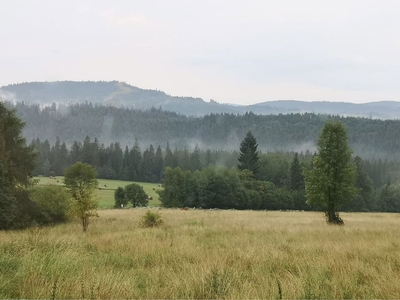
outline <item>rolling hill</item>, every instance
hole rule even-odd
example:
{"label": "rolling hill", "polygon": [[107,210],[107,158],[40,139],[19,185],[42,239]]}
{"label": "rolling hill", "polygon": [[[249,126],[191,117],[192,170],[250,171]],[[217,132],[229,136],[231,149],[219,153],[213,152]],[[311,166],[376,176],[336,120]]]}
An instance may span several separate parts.
{"label": "rolling hill", "polygon": [[264,115],[275,114],[302,113],[309,112],[319,114],[364,117],[378,119],[398,119],[400,115],[400,102],[390,101],[382,101],[359,104],[340,102],[329,102],[325,101],[311,102],[288,100],[269,101],[247,106],[221,104],[215,101],[207,102],[199,98],[171,96],[161,91],[142,89],[119,81],[103,82],[96,82],[88,81],[84,82],[64,81],[56,82],[33,82],[8,85],[0,88],[0,96],[3,100],[16,102],[35,103],[43,105],[51,105],[52,103],[63,104],[89,103],[147,110],[153,107],[189,116],[203,116],[212,113],[224,113],[243,114],[247,112]]}

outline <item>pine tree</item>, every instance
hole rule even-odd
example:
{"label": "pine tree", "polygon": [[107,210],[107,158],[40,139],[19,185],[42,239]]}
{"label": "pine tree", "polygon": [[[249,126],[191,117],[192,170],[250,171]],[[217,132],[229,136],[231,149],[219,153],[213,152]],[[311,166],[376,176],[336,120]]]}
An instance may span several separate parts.
{"label": "pine tree", "polygon": [[257,141],[251,131],[249,131],[244,139],[241,143],[240,148],[240,152],[238,160],[239,161],[238,168],[241,170],[249,170],[253,172],[253,176],[257,177],[259,168],[259,162],[258,164],[259,157],[259,153],[257,150],[258,146]]}
{"label": "pine tree", "polygon": [[169,142],[167,140],[166,152],[164,162],[164,167],[174,167],[174,156],[170,148]]}
{"label": "pine tree", "polygon": [[304,190],[304,178],[301,166],[300,165],[298,157],[298,153],[296,152],[290,167],[290,188],[293,190]]}

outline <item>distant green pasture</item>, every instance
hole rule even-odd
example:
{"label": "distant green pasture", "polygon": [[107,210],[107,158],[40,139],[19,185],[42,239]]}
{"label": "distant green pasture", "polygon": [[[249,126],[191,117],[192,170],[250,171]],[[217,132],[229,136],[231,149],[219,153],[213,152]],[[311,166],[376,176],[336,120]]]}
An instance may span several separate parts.
{"label": "distant green pasture", "polygon": [[[154,200],[149,200],[149,206],[162,206],[157,193],[155,191],[163,189],[156,183],[147,183],[127,181],[118,180],[114,180],[98,179],[98,185],[97,196],[99,200],[99,208],[103,209],[112,208],[114,207],[114,194],[115,190],[119,187],[124,187],[129,184],[136,183],[143,186],[144,191]],[[44,186],[47,185],[58,185],[63,186],[63,177],[61,176],[51,177],[53,178],[47,177],[39,176],[33,178],[38,180],[38,185]]]}

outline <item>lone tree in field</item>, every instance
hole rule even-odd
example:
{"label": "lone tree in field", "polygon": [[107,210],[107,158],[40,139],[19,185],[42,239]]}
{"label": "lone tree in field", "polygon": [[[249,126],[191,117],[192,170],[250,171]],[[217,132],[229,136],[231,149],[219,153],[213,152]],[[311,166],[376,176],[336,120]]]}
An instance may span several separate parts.
{"label": "lone tree in field", "polygon": [[327,121],[324,126],[318,140],[318,151],[313,160],[312,169],[305,171],[306,190],[308,203],[322,208],[325,212],[328,224],[344,224],[337,211],[341,205],[352,200],[357,195],[357,190],[355,186],[356,176],[356,168],[352,161],[352,150],[348,147],[346,129],[342,123],[338,121]]}
{"label": "lone tree in field", "polygon": [[143,187],[138,184],[133,183],[131,184],[126,186],[125,189],[125,197],[126,201],[128,201],[132,203],[133,207],[147,206],[148,204],[148,195],[144,192]]}
{"label": "lone tree in field", "polygon": [[67,188],[69,189],[73,199],[71,210],[71,214],[79,218],[81,222],[84,233],[87,229],[89,224],[89,218],[92,217],[97,216],[96,210],[97,204],[94,193],[98,184],[96,179],[96,171],[91,165],[79,162],[66,169],[64,173],[64,182]]}
{"label": "lone tree in field", "polygon": [[248,170],[252,171],[253,175],[257,177],[259,167],[258,163],[259,157],[259,153],[257,150],[258,146],[257,141],[251,131],[248,131],[246,136],[241,143],[240,148],[240,154],[238,160],[239,161],[238,168],[241,170]]}

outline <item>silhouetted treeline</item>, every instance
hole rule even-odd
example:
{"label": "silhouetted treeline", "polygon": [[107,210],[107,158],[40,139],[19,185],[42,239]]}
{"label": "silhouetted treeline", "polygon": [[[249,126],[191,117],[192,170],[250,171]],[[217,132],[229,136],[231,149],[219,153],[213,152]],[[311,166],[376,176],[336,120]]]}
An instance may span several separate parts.
{"label": "silhouetted treeline", "polygon": [[52,106],[41,109],[39,105],[28,105],[21,103],[14,105],[8,102],[8,105],[17,109],[17,113],[27,124],[24,134],[28,140],[37,139],[48,140],[54,143],[57,136],[63,141],[70,145],[76,140],[83,140],[86,136],[97,137],[100,141],[109,143],[118,141],[131,147],[136,137],[147,148],[150,144],[157,145],[164,145],[169,141],[172,148],[184,149],[184,147],[193,148],[196,143],[202,148],[221,150],[236,150],[241,140],[249,130],[255,135],[261,151],[294,151],[299,152],[308,150],[315,151],[315,141],[325,121],[329,118],[338,119],[346,125],[349,138],[349,143],[355,154],[368,159],[400,159],[400,120],[378,120],[362,118],[317,115],[312,113],[279,115],[257,115],[253,113],[247,113],[243,115],[225,114],[211,114],[200,118],[188,117],[154,108],[146,111],[108,106],[85,104],[71,104],[67,106]]}

